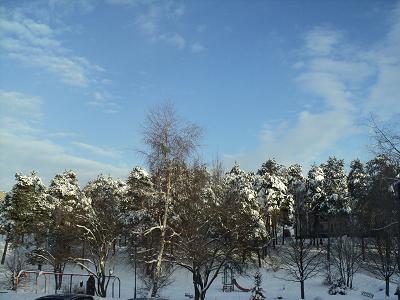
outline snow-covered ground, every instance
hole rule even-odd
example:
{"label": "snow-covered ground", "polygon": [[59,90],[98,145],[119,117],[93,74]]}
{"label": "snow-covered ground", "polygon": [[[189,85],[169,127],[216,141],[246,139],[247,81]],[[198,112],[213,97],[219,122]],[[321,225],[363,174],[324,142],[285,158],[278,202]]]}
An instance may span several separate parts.
{"label": "snow-covered ground", "polygon": [[[316,277],[306,281],[305,288],[306,299],[317,300],[364,300],[371,299],[361,295],[362,290],[374,294],[374,299],[397,299],[394,295],[395,285],[391,285],[390,289],[391,297],[385,298],[384,291],[384,282],[369,276],[365,274],[359,273],[355,277],[353,290],[349,290],[347,295],[328,295],[328,286],[323,285],[323,276]],[[277,273],[267,269],[262,269],[262,275],[263,279],[262,286],[268,299],[279,299],[296,300],[300,298],[300,285],[297,283],[283,280],[280,278],[287,278],[284,272],[278,271]],[[174,282],[162,291],[160,296],[173,300],[188,300],[184,293],[189,293],[193,294],[193,287],[190,274],[184,270],[178,270],[174,275]],[[133,268],[124,259],[120,258],[115,270],[115,275],[121,279],[121,299],[133,298],[134,284]],[[236,291],[228,293],[222,292],[221,277],[218,277],[207,293],[206,299],[215,300],[246,300],[250,298],[250,293]],[[17,293],[9,291],[0,288],[0,300],[32,300],[41,295],[40,293],[19,291]],[[254,272],[250,271],[248,276],[236,276],[238,283],[242,286],[248,288],[253,287],[253,276]],[[5,267],[0,265],[0,281],[4,279]],[[79,272],[83,272],[79,267],[71,268],[67,271]],[[4,241],[0,237],[0,250],[2,254],[4,245]]]}

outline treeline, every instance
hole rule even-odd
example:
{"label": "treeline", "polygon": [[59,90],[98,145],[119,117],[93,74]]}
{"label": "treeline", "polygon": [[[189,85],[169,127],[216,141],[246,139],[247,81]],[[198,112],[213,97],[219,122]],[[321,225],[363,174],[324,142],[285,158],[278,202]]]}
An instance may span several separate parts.
{"label": "treeline", "polygon": [[[3,264],[8,245],[26,248],[30,263],[51,265],[56,273],[62,274],[68,263],[79,265],[96,278],[98,295],[105,297],[110,278],[114,271],[113,263],[118,236],[127,236],[129,256],[140,262],[149,296],[155,297],[161,288],[169,282],[170,276],[177,265],[192,273],[195,299],[204,299],[207,291],[226,263],[240,272],[247,265],[257,264],[261,266],[264,256],[287,236],[294,234],[296,239],[285,248],[287,256],[282,262],[283,266],[291,267],[290,257],[297,252],[305,254],[318,246],[324,237],[330,246],[330,237],[375,238],[375,260],[386,249],[392,254],[394,240],[399,236],[397,222],[399,215],[398,184],[399,167],[388,154],[379,155],[364,164],[358,160],[351,161],[349,173],[345,171],[344,161],[333,157],[320,165],[313,165],[305,176],[299,164],[286,167],[271,159],[262,164],[257,172],[245,172],[236,164],[226,173],[218,160],[209,168],[195,156],[202,132],[196,125],[182,123],[171,105],[164,105],[149,111],[143,131],[144,154],[149,172],[140,167],[134,168],[126,179],[122,180],[100,175],[81,189],[75,172],[69,171],[57,174],[46,187],[37,174],[16,175],[16,182],[0,206],[0,230],[7,237],[2,262]],[[302,285],[304,295],[304,274],[313,275],[316,268],[309,273],[301,271],[302,277],[296,278]],[[62,275],[55,278],[57,288],[62,288]],[[313,261],[320,261],[320,256],[312,256]],[[331,262],[329,248],[327,260]]]}

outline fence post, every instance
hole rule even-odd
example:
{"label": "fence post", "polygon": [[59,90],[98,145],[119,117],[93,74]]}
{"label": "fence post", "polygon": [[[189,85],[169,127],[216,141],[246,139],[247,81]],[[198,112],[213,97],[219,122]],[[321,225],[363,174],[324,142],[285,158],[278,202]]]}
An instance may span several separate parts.
{"label": "fence post", "polygon": [[36,272],[35,286],[35,292],[37,295],[38,283],[38,278],[39,274],[37,273]]}
{"label": "fence post", "polygon": [[112,283],[112,298],[114,298],[114,287],[115,277]]}
{"label": "fence post", "polygon": [[72,280],[73,274],[71,274],[70,277],[70,287],[69,292],[72,293]]}

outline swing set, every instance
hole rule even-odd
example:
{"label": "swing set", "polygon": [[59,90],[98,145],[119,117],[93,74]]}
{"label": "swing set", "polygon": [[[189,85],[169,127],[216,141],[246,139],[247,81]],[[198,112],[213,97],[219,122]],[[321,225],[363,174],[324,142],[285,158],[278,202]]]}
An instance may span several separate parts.
{"label": "swing set", "polygon": [[[15,280],[16,292],[22,288],[24,292],[46,293],[50,293],[50,278],[55,275],[65,276],[69,277],[69,293],[72,293],[73,285],[73,278],[76,277],[80,278],[85,277],[89,277],[91,274],[69,273],[60,273],[41,271],[31,271],[21,270],[17,276]],[[118,288],[118,298],[120,298],[121,284],[119,277],[115,276],[106,276],[112,278],[111,287],[112,298],[114,298],[115,283],[117,280]]]}

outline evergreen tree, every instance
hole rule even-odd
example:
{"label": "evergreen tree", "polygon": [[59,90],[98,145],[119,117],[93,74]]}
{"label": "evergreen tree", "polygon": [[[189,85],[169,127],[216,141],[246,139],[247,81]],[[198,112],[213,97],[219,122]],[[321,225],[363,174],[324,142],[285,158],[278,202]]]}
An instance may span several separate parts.
{"label": "evergreen tree", "polygon": [[323,214],[327,212],[325,203],[326,193],[324,189],[324,181],[325,179],[323,169],[319,166],[314,164],[311,168],[308,173],[307,180],[307,200],[308,206],[311,212],[315,214]]}
{"label": "evergreen tree", "polygon": [[301,223],[303,220],[308,219],[308,209],[306,201],[306,180],[302,173],[302,167],[297,164],[290,166],[287,170],[287,177],[288,197],[290,197],[293,204],[292,213],[294,217],[294,223],[296,230],[296,236],[302,233],[302,227],[306,225]]}
{"label": "evergreen tree", "polygon": [[22,239],[24,235],[29,235],[35,233],[39,234],[44,231],[46,226],[44,222],[47,218],[51,206],[46,200],[46,188],[41,181],[41,180],[34,171],[32,173],[26,176],[21,174],[16,174],[15,177],[17,182],[13,187],[11,192],[6,195],[5,203],[8,203],[9,206],[6,211],[8,215],[7,218],[12,223],[10,233],[13,237],[13,243],[16,244]]}
{"label": "evergreen tree", "polygon": [[368,192],[369,177],[365,170],[362,162],[358,159],[352,161],[350,165],[350,169],[347,181],[350,200],[350,206],[351,210],[356,212],[361,210],[365,203]]}
{"label": "evergreen tree", "polygon": [[258,271],[257,271],[254,276],[254,283],[255,285],[251,292],[252,293],[250,299],[251,300],[259,300],[266,299],[266,298],[263,293],[263,290],[261,286],[262,280],[262,276],[260,272]]}
{"label": "evergreen tree", "polygon": [[350,207],[351,213],[350,217],[351,227],[352,230],[357,232],[361,236],[362,248],[362,256],[365,260],[365,251],[364,236],[367,234],[369,226],[370,225],[368,220],[370,215],[370,209],[368,206],[368,201],[367,201],[369,186],[369,176],[365,170],[363,163],[357,159],[352,161],[350,165],[350,169],[347,182],[348,186]]}
{"label": "evergreen tree", "polygon": [[344,160],[337,159],[336,157],[330,157],[322,166],[324,173],[324,189],[326,196],[326,202],[328,213],[334,216],[339,214],[348,213],[350,212],[350,210],[347,186],[347,177],[344,168]]}
{"label": "evergreen tree", "polygon": [[133,239],[137,239],[144,234],[144,230],[150,228],[155,225],[157,221],[161,216],[162,203],[160,203],[162,196],[157,194],[154,188],[154,185],[149,174],[141,166],[136,166],[129,174],[126,184],[126,196],[121,201],[120,206],[124,226],[122,231]]}
{"label": "evergreen tree", "polygon": [[78,264],[97,278],[97,293],[102,297],[106,297],[108,285],[110,280],[107,276],[112,274],[114,267],[111,262],[115,254],[115,249],[116,241],[122,229],[122,222],[121,203],[125,197],[126,193],[126,183],[120,180],[115,180],[108,176],[99,175],[96,179],[90,181],[84,188],[84,194],[91,204],[88,210],[84,209],[85,215],[76,215],[77,221],[77,227],[81,229],[82,235],[82,241],[89,251],[88,259],[81,257],[74,259]]}
{"label": "evergreen tree", "polygon": [[51,182],[48,190],[49,198],[53,207],[52,215],[48,222],[47,242],[45,247],[36,250],[33,254],[35,258],[43,259],[53,266],[53,271],[60,275],[55,275],[56,289],[60,289],[62,284],[62,275],[66,265],[74,254],[74,247],[78,246],[79,236],[80,232],[76,225],[76,215],[84,215],[90,212],[90,199],[86,197],[79,187],[77,176],[73,171],[66,171],[56,175]]}
{"label": "evergreen tree", "polygon": [[256,193],[254,189],[254,174],[242,171],[236,163],[230,172],[226,174],[225,182],[224,201],[223,205],[225,205],[227,210],[226,213],[229,217],[231,230],[237,234],[238,241],[241,243],[244,254],[253,247],[257,252],[259,265],[261,265],[260,251],[267,238],[267,233],[261,205],[256,196]]}
{"label": "evergreen tree", "polygon": [[279,222],[283,223],[288,223],[289,221],[288,213],[290,212],[292,206],[291,199],[287,194],[287,185],[285,171],[283,166],[278,164],[274,159],[268,159],[257,172],[257,177],[255,180],[255,188],[257,192],[257,196],[264,204],[264,210],[267,215],[267,224],[271,224],[269,229],[274,246],[277,242],[278,234],[278,226]]}
{"label": "evergreen tree", "polygon": [[53,207],[48,200],[46,187],[34,171],[30,175],[15,174],[16,182],[1,204],[0,215],[1,228],[6,235],[6,242],[2,258],[2,263],[4,263],[5,257],[9,243],[11,241],[14,247],[23,246],[31,250],[41,246],[44,242],[47,231],[47,223]]}
{"label": "evergreen tree", "polygon": [[[379,155],[366,163],[366,170],[368,174],[368,192],[367,199],[368,211],[372,213],[370,217],[372,225],[375,229],[393,222],[397,222],[396,216],[396,212],[398,209],[398,205],[394,196],[390,189],[392,184],[399,172],[395,165],[393,165],[388,157],[384,155]],[[375,209],[379,206],[379,210]]]}

